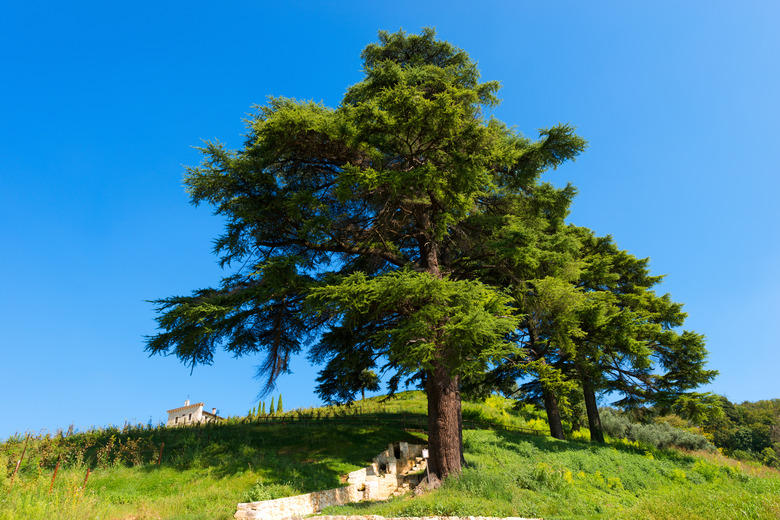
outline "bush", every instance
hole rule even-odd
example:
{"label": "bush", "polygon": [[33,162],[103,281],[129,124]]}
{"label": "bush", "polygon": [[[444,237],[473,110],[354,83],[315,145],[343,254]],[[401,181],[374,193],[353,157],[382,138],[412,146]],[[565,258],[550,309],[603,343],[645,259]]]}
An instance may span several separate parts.
{"label": "bush", "polygon": [[518,478],[518,484],[523,488],[539,492],[545,491],[560,492],[567,484],[571,483],[572,475],[570,471],[564,468],[556,468],[545,462],[540,462],[535,465],[522,472]]}
{"label": "bush", "polygon": [[630,425],[630,421],[626,418],[620,415],[614,411],[609,409],[602,409],[599,414],[600,416],[603,432],[613,438],[627,438],[627,431]]}
{"label": "bush", "polygon": [[254,502],[270,500],[296,495],[298,493],[288,484],[273,484],[267,485],[262,482],[262,480],[257,480],[253,487],[244,494],[243,499],[244,502]]}
{"label": "bush", "polygon": [[708,482],[712,482],[718,479],[722,472],[720,466],[707,462],[703,460],[697,460],[693,467],[694,472],[698,473],[702,477]]}
{"label": "bush", "polygon": [[749,461],[753,462],[757,460],[753,453],[749,451],[740,449],[736,449],[731,452],[730,455],[733,458],[740,461]]}
{"label": "bush", "polygon": [[744,427],[739,429],[732,435],[729,446],[734,453],[739,451],[746,452],[751,452],[754,444],[753,435],[753,430],[746,427]]}
{"label": "bush", "polygon": [[775,449],[768,447],[761,452],[762,460],[764,464],[771,467],[780,468],[780,457]]}
{"label": "bush", "polygon": [[715,447],[703,436],[676,428],[665,422],[654,424],[645,424],[633,423],[616,411],[609,409],[605,409],[600,412],[603,431],[608,435],[614,438],[621,438],[646,444],[661,449],[672,447],[676,447],[691,450],[714,451]]}

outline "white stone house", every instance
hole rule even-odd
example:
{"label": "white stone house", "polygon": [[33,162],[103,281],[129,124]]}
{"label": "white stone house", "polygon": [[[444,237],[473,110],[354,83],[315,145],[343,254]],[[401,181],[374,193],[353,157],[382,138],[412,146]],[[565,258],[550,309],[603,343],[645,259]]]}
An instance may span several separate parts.
{"label": "white stone house", "polygon": [[190,400],[186,400],[183,407],[175,408],[167,411],[168,415],[166,426],[179,426],[202,423],[214,422],[218,420],[224,420],[218,416],[216,408],[212,408],[210,413],[203,410],[204,402],[190,404]]}

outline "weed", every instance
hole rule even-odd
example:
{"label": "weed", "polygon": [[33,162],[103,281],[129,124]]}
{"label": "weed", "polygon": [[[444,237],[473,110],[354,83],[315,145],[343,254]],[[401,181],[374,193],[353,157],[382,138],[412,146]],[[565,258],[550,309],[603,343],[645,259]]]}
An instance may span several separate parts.
{"label": "weed", "polygon": [[243,502],[265,501],[294,495],[296,494],[296,490],[287,483],[281,484],[273,484],[267,485],[262,482],[262,479],[258,479],[253,487],[243,495]]}

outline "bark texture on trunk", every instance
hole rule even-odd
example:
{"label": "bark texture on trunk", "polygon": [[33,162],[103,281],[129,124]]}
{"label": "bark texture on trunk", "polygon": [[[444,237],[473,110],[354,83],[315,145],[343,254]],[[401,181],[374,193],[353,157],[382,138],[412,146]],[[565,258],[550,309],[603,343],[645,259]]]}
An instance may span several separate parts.
{"label": "bark texture on trunk", "polygon": [[428,402],[429,450],[429,470],[442,480],[450,474],[457,474],[461,472],[462,440],[460,428],[461,422],[461,402],[458,376],[452,376],[449,370],[442,364],[438,364],[427,376],[426,386]]}
{"label": "bark texture on trunk", "polygon": [[[428,403],[428,432],[429,452],[428,467],[430,472],[442,481],[450,474],[457,474],[461,473],[462,449],[462,426],[460,385],[459,376],[453,375],[447,360],[447,351],[443,344],[438,336],[435,341],[439,344],[432,370],[426,373],[426,388]],[[421,266],[431,276],[437,279],[442,279],[439,261],[439,247],[433,235],[438,209],[438,201],[431,195],[430,213],[424,212],[418,216],[420,227],[423,232],[419,239],[420,260]],[[434,327],[433,336],[438,335]]]}
{"label": "bark texture on trunk", "polygon": [[565,440],[561,418],[557,398],[554,393],[543,387],[542,390],[544,403],[550,428],[550,432],[553,437],[558,439]]}
{"label": "bark texture on trunk", "polygon": [[[558,402],[556,395],[542,384],[542,395],[545,409],[548,419],[551,435],[555,438],[565,440]],[[528,322],[530,350],[535,358],[544,361],[544,344],[539,342],[539,335],[533,322]]]}
{"label": "bark texture on trunk", "polygon": [[589,378],[585,375],[581,379],[589,426],[590,431],[591,441],[602,443],[605,442],[594,389]]}

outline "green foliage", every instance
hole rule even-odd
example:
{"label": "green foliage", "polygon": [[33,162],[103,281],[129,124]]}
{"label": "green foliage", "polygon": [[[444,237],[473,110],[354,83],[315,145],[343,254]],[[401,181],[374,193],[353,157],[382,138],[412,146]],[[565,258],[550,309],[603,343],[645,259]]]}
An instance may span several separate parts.
{"label": "green foliage", "polygon": [[740,449],[736,448],[738,449],[734,449],[730,452],[730,456],[735,459],[741,461],[756,461],[756,457],[751,451],[747,450]]}
{"label": "green foliage", "polygon": [[708,482],[713,482],[717,480],[726,473],[723,467],[703,460],[698,460],[694,463],[693,470],[706,480]]}
{"label": "green foliage", "polygon": [[571,483],[571,472],[565,469],[552,467],[547,462],[539,462],[531,468],[526,474],[522,474],[518,479],[520,486],[526,489],[537,491],[544,490],[552,492],[559,492],[569,483]]}
{"label": "green foliage", "polygon": [[659,448],[677,447],[692,450],[714,451],[715,447],[703,436],[674,427],[667,423],[643,424],[631,422],[628,418],[614,410],[606,409],[601,411],[602,425],[605,433],[614,438],[622,438]]}
{"label": "green foliage", "polygon": [[780,458],[780,399],[734,404],[722,396],[716,396],[723,414],[707,418],[704,423],[703,429],[716,446],[731,456],[740,460],[757,460],[768,466],[776,467]]}
{"label": "green foliage", "polygon": [[678,398],[668,406],[670,410],[691,421],[696,424],[717,421],[725,416],[720,404],[720,400],[719,396],[709,393],[692,393],[678,396]]}
{"label": "green foliage", "polygon": [[[750,477],[743,471],[725,464],[723,459],[712,455],[703,458],[620,443],[606,446],[586,443],[575,443],[505,432],[472,430],[463,432],[468,465],[459,477],[449,477],[441,489],[412,500],[399,499],[369,504],[357,504],[326,509],[325,514],[382,515],[386,517],[447,515],[476,516],[612,519],[625,518],[646,518],[676,520],[680,518],[717,519],[743,516],[759,519],[773,519],[780,510],[780,476],[769,472],[760,477]],[[711,504],[710,496],[717,496],[723,504]]]}
{"label": "green foliage", "polygon": [[[489,115],[498,102],[496,81],[481,82],[477,65],[466,52],[436,38],[432,28],[417,34],[379,32],[379,41],[362,52],[364,79],[348,89],[338,108],[273,97],[250,118],[243,148],[234,151],[211,141],[202,146],[203,164],[189,169],[184,179],[193,204],[208,203],[227,223],[215,246],[223,267],[239,266],[216,287],[156,301],[159,331],[146,342],[149,353],[174,354],[188,365],[210,364],[218,347],[237,355],[265,355],[259,371],[269,389],[288,368],[291,357],[308,347],[310,358],[327,364],[320,374],[318,391],[325,401],[349,402],[366,388],[360,374],[378,368],[388,375],[391,393],[403,382],[427,380],[433,389],[459,385],[460,378],[477,378],[518,352],[510,337],[520,323],[514,293],[484,270],[500,250],[522,269],[514,273],[524,281],[546,257],[544,234],[548,228],[560,226],[575,191],[570,185],[560,189],[540,181],[543,173],[579,156],[587,144],[570,125],[560,124],[540,130],[538,140],[529,139]],[[460,458],[438,456],[458,440],[458,426],[449,413],[430,423],[439,431],[430,447],[436,473],[457,472]],[[432,409],[439,409],[442,393],[431,392]]]}
{"label": "green foliage", "polygon": [[267,485],[263,483],[262,479],[258,479],[252,488],[244,494],[242,501],[247,502],[263,501],[292,496],[296,494],[295,490],[288,484],[273,484]]}
{"label": "green foliage", "polygon": [[[23,462],[11,488],[9,478],[24,446],[24,437],[16,436],[0,443],[0,488],[3,492],[0,520],[124,518],[231,519],[238,502],[252,495],[278,497],[340,487],[340,476],[362,467],[391,442],[402,440],[418,444],[423,440],[392,426],[384,426],[373,420],[361,425],[342,426],[337,423],[314,422],[305,427],[297,424],[250,423],[240,420],[213,425],[174,428],[134,426],[32,436]],[[47,492],[58,457],[61,463],[52,493]],[[165,441],[161,466],[155,463]],[[85,488],[84,481],[88,467],[91,472]]]}
{"label": "green foliage", "polygon": [[275,412],[274,397],[272,396],[269,408],[269,415],[275,415],[276,411]]}
{"label": "green foliage", "polygon": [[[193,204],[209,203],[227,224],[214,246],[224,268],[236,266],[218,287],[155,301],[159,331],[146,342],[149,353],[174,354],[188,365],[211,364],[216,349],[223,348],[235,356],[264,355],[259,371],[269,389],[288,368],[291,357],[308,347],[310,359],[326,363],[318,378],[317,392],[327,402],[350,402],[375,383],[364,376],[376,369],[387,375],[391,394],[402,382],[428,385],[431,410],[455,411],[431,418],[431,468],[441,476],[459,471],[460,458],[441,455],[458,447],[457,402],[447,402],[441,389],[466,387],[473,396],[512,390],[518,378],[531,378],[522,389],[529,400],[544,400],[552,435],[564,438],[561,416],[579,425],[584,402],[598,441],[595,392],[619,393],[618,405],[633,409],[654,402],[699,421],[708,418],[707,395],[690,392],[717,374],[703,368],[707,356],[703,336],[683,329],[682,305],[651,290],[662,278],[648,274],[647,262],[617,248],[611,239],[565,223],[576,189],[569,184],[561,189],[541,180],[544,173],[578,156],[587,144],[567,123],[541,129],[535,141],[490,116],[497,103],[498,81],[481,82],[477,64],[461,49],[437,39],[433,29],[416,34],[379,32],[379,42],[367,46],[362,54],[364,78],[348,89],[339,107],[273,97],[249,119],[243,148],[232,151],[213,141],[202,146],[203,164],[188,169],[184,180]],[[281,397],[275,411],[272,398],[269,414],[282,413]]]}
{"label": "green foliage", "polygon": [[[25,460],[12,488],[4,490],[0,519],[176,518],[182,520],[206,518],[230,520],[239,501],[272,498],[339,486],[343,475],[365,465],[391,441],[425,442],[424,438],[390,426],[400,414],[425,414],[426,400],[422,392],[401,392],[393,399],[371,397],[352,408],[332,407],[288,412],[288,416],[310,417],[313,421],[306,427],[288,420],[283,424],[238,422],[200,427],[172,428],[126,427],[32,436]],[[780,478],[776,471],[737,463],[715,454],[684,454],[671,450],[660,450],[635,441],[613,440],[607,446],[585,442],[568,442],[507,431],[464,430],[467,465],[459,478],[447,478],[441,490],[411,499],[403,497],[382,503],[360,503],[328,510],[325,514],[437,515],[608,519],[627,518],[652,518],[660,520],[740,518],[775,519],[780,511]],[[464,413],[523,425],[542,419],[537,410],[527,405],[515,410],[513,402],[494,395],[483,402],[464,402]],[[107,461],[127,445],[142,449],[144,438],[156,447],[137,464],[113,463],[98,469],[98,448],[108,446],[113,435],[114,439]],[[0,460],[7,476],[21,453],[25,437],[16,435],[0,444]],[[69,462],[61,467],[52,494],[48,489],[57,455]],[[362,417],[363,425],[331,423],[324,418]],[[161,440],[166,440],[162,466],[155,466]],[[87,464],[92,470],[87,486],[83,487]]]}
{"label": "green foliage", "polygon": [[280,394],[278,398],[277,407],[276,412],[279,414],[283,414],[284,412],[283,406],[282,395]]}
{"label": "green foliage", "polygon": [[8,475],[7,468],[11,465],[7,455],[3,451],[0,454],[0,493],[5,493],[9,489],[10,485],[10,480]]}
{"label": "green foliage", "polygon": [[417,373],[420,369],[430,371],[440,357],[439,350],[441,337],[446,337],[448,342],[460,346],[448,355],[453,375],[468,374],[483,371],[513,350],[513,345],[504,339],[515,328],[516,323],[507,307],[508,297],[478,282],[431,278],[426,274],[404,269],[369,278],[362,273],[356,273],[344,279],[337,285],[329,285],[313,289],[307,300],[325,308],[327,313],[344,315],[344,319],[370,315],[375,319],[386,319],[395,325],[375,333],[372,339],[376,344],[387,346],[386,354],[391,364],[407,374]]}
{"label": "green foliage", "polygon": [[[471,368],[466,355],[452,361],[454,371],[480,370],[486,359],[493,359],[504,342],[484,341],[512,323],[504,294],[481,284],[471,265],[470,242],[480,249],[486,219],[504,195],[531,201],[538,190],[540,208],[557,192],[549,185],[537,185],[541,173],[579,155],[586,143],[564,124],[540,131],[540,141],[527,139],[482,112],[497,103],[498,82],[479,83],[479,69],[465,52],[435,38],[434,30],[426,29],[419,35],[379,33],[380,43],[367,46],[363,54],[365,78],[349,89],[339,109],[274,97],[250,120],[245,149],[231,152],[218,143],[205,144],[203,165],[189,169],[185,181],[194,204],[211,203],[227,220],[227,229],[215,246],[225,267],[234,263],[252,266],[225,279],[222,288],[198,290],[191,296],[157,300],[161,333],[149,338],[148,350],[153,353],[172,352],[189,364],[210,363],[215,349],[222,346],[236,355],[266,353],[269,357],[260,370],[270,385],[308,336],[337,328],[373,324],[372,344],[381,353],[386,341],[396,349],[412,349],[412,358],[430,358],[429,349],[482,341],[489,353],[480,356]],[[461,288],[474,293],[473,302],[454,302],[451,317],[446,306]],[[372,290],[391,296],[393,305],[380,306]],[[408,299],[388,285],[395,282],[413,290]],[[400,322],[385,316],[388,309],[405,316]],[[394,351],[390,365],[400,362]],[[351,364],[350,369],[372,368]],[[460,352],[450,346],[447,355]]]}
{"label": "green foliage", "polygon": [[[658,295],[652,290],[663,278],[649,275],[648,259],[640,259],[618,248],[611,237],[598,237],[591,230],[574,226],[553,225],[548,218],[546,226],[540,225],[531,232],[526,225],[521,236],[524,241],[535,240],[538,245],[536,262],[505,245],[517,242],[511,234],[519,231],[503,222],[496,234],[504,238],[503,247],[492,247],[500,253],[490,263],[502,265],[486,275],[494,284],[507,286],[522,317],[516,337],[521,353],[476,383],[520,396],[526,402],[543,403],[549,415],[552,435],[563,437],[562,417],[579,426],[586,410],[594,428],[598,425],[597,393],[618,394],[616,405],[632,410],[654,403],[699,421],[719,412],[712,395],[693,393],[693,389],[711,380],[717,372],[705,369],[706,355],[703,336],[689,331],[678,332],[686,317],[681,305],[672,301],[669,295]],[[511,386],[518,377],[525,380],[518,393]]]}
{"label": "green foliage", "polygon": [[776,468],[780,468],[780,457],[775,449],[771,447],[766,447],[761,453],[761,460],[765,465]]}

